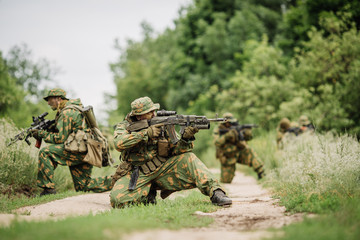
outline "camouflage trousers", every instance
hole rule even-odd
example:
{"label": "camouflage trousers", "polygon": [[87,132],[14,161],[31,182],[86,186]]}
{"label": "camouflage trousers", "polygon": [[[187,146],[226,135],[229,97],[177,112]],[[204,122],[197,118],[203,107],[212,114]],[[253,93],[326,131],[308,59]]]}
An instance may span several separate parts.
{"label": "camouflage trousers", "polygon": [[106,191],[111,190],[111,177],[109,176],[92,179],[91,174],[93,166],[89,164],[82,161],[86,154],[82,154],[80,153],[76,154],[65,151],[64,144],[53,144],[45,147],[40,150],[39,155],[38,170],[37,183],[38,187],[45,188],[55,188],[54,177],[54,171],[58,165],[65,165],[69,166],[70,172],[73,180],[74,186],[76,191],[85,191],[102,192]]}
{"label": "camouflage trousers", "polygon": [[140,172],[136,187],[132,192],[128,190],[131,172],[119,179],[115,184],[110,194],[111,206],[119,208],[132,204],[142,203],[146,203],[150,188],[152,184],[156,184],[159,190],[163,190],[178,191],[186,189],[198,188],[203,194],[211,197],[216,189],[221,189],[225,192],[221,187],[213,175],[205,165],[199,160],[195,154],[190,152],[169,158],[166,162],[153,172],[146,175]]}
{"label": "camouflage trousers", "polygon": [[263,167],[263,163],[253,149],[249,147],[247,147],[243,149],[233,158],[229,158],[223,163],[221,163],[221,174],[220,181],[223,183],[231,183],[235,175],[236,165],[236,163],[238,163],[246,165],[253,168],[255,172],[260,173],[264,171]]}

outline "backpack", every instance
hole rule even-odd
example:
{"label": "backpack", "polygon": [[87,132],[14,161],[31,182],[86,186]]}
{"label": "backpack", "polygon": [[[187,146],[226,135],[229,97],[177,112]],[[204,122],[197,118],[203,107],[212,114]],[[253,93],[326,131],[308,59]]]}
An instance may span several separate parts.
{"label": "backpack", "polygon": [[90,130],[83,132],[84,125],[84,121],[81,129],[76,132],[71,133],[67,139],[64,144],[67,151],[76,152],[81,152],[81,146],[86,145],[87,153],[83,161],[88,163],[99,168],[111,165],[114,162],[111,156],[108,142],[106,138],[102,133],[99,128],[96,121],[92,106],[88,106],[84,108],[76,105],[69,105],[62,110],[69,109],[75,109],[79,111],[83,115],[83,119],[87,124]]}

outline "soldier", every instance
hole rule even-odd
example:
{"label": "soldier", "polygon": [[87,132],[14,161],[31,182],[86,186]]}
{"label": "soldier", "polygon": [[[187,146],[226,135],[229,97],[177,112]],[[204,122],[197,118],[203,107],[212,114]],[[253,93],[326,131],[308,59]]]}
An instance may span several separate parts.
{"label": "soldier", "polygon": [[137,131],[131,131],[130,126],[152,119],[156,115],[156,111],[160,107],[158,103],[154,104],[149,97],[143,97],[135,100],[131,103],[131,107],[132,111],[126,116],[125,120],[117,125],[114,135],[114,140],[115,148],[121,152],[121,158],[122,162],[113,177],[114,186],[110,194],[111,203],[112,207],[121,208],[128,205],[142,203],[146,204],[151,203],[156,203],[156,190],[161,190],[160,195],[163,199],[170,195],[173,192],[197,187],[203,194],[209,196],[213,204],[220,206],[228,206],[232,204],[232,200],[224,194],[225,192],[213,175],[208,169],[197,157],[192,151],[194,136],[198,129],[190,126],[186,128],[180,140],[175,144],[171,143],[166,128],[164,137],[161,133],[161,126],[157,125],[153,125]]}
{"label": "soldier", "polygon": [[39,155],[37,185],[43,189],[40,196],[51,194],[56,194],[55,185],[53,181],[54,177],[54,171],[58,164],[69,166],[74,185],[76,191],[86,191],[103,192],[111,189],[111,177],[109,176],[92,179],[91,174],[93,166],[81,160],[85,159],[86,153],[72,153],[65,150],[64,143],[72,132],[82,129],[86,130],[88,127],[85,120],[83,122],[83,116],[80,111],[74,108],[71,108],[71,105],[77,105],[82,107],[81,99],[70,99],[66,98],[66,92],[58,87],[49,91],[47,95],[44,99],[52,109],[57,111],[55,121],[56,131],[52,132],[41,130],[32,130],[32,136],[37,139],[44,139],[44,141],[50,144],[40,150]]}
{"label": "soldier", "polygon": [[[224,183],[231,183],[235,175],[236,163],[245,164],[254,169],[258,176],[258,179],[261,179],[264,175],[264,171],[263,164],[253,149],[248,146],[247,141],[251,139],[252,137],[251,129],[246,129],[241,131],[244,137],[244,141],[240,139],[239,132],[235,129],[231,129],[232,123],[236,123],[237,121],[231,113],[226,113],[222,116],[228,119],[228,121],[224,123],[219,124],[218,128],[214,128],[214,141],[216,148],[216,158],[218,158],[221,164],[221,176],[220,181]],[[227,132],[222,135],[220,132]]]}
{"label": "soldier", "polygon": [[277,146],[278,149],[283,149],[284,147],[284,138],[287,133],[287,132],[291,127],[291,123],[289,119],[287,118],[282,118],[280,121],[279,126],[277,128],[277,134],[276,138]]}
{"label": "soldier", "polygon": [[316,130],[315,129],[312,123],[311,123],[306,115],[301,115],[298,122],[301,130],[301,133],[312,133]]}

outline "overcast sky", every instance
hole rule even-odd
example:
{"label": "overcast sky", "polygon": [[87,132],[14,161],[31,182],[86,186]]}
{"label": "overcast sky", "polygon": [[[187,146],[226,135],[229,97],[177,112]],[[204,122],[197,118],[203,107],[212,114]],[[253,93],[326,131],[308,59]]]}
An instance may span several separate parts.
{"label": "overcast sky", "polygon": [[56,77],[57,84],[66,90],[71,91],[68,97],[73,98],[81,98],[84,105],[93,105],[98,118],[105,116],[101,111],[103,104],[103,96],[105,92],[115,94],[115,86],[109,67],[109,62],[113,62],[120,54],[114,48],[114,39],[119,39],[121,46],[125,46],[126,39],[141,40],[141,21],[149,22],[157,33],[162,32],[167,28],[174,28],[173,20],[178,18],[178,11],[181,6],[188,5],[193,0],[0,0],[0,49],[5,57],[11,47],[25,43],[32,52],[34,57],[34,61],[44,58],[58,66],[63,72]]}

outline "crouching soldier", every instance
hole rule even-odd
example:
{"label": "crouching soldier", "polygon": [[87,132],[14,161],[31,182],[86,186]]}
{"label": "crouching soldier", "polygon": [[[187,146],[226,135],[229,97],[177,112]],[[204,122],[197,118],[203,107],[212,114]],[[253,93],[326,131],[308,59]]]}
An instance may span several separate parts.
{"label": "crouching soldier", "polygon": [[219,124],[218,128],[215,128],[213,134],[214,138],[214,142],[216,149],[216,156],[219,160],[221,164],[221,176],[220,181],[224,183],[231,183],[235,175],[236,163],[247,165],[253,168],[257,174],[260,180],[264,175],[264,168],[262,162],[254,150],[248,146],[247,141],[251,140],[252,136],[251,129],[247,128],[238,131],[237,128],[241,126],[233,116],[233,114],[229,113],[225,113],[223,117],[229,120],[225,122],[220,124]]}
{"label": "crouching soldier", "polygon": [[113,178],[114,186],[110,195],[111,203],[112,207],[120,208],[131,204],[146,203],[156,203],[156,190],[161,190],[160,195],[163,199],[173,192],[187,189],[198,188],[205,195],[209,196],[213,204],[221,206],[232,205],[232,200],[224,194],[225,192],[208,168],[202,163],[192,151],[194,136],[198,129],[190,126],[186,127],[181,139],[175,144],[170,142],[168,129],[164,128],[164,135],[159,125],[153,125],[137,131],[132,131],[130,127],[153,118],[159,108],[159,104],[154,104],[149,97],[143,97],[135,100],[131,103],[131,107],[132,111],[126,116],[125,120],[117,125],[114,135],[114,140],[115,148],[121,152],[121,156],[122,162]]}
{"label": "crouching soldier", "polygon": [[65,150],[64,142],[67,140],[70,134],[79,130],[87,131],[88,127],[83,115],[76,107],[71,107],[74,105],[83,107],[82,106],[80,99],[70,99],[66,98],[66,92],[58,87],[49,91],[47,95],[44,99],[52,109],[57,112],[55,120],[55,126],[54,131],[51,132],[42,130],[32,130],[32,136],[37,139],[43,139],[48,145],[40,150],[39,155],[37,182],[38,186],[43,189],[40,196],[56,193],[54,179],[54,171],[58,165],[62,165],[69,166],[74,185],[76,191],[84,191],[103,192],[111,189],[111,177],[109,176],[95,178],[91,178],[91,174],[93,166],[88,163],[83,161],[87,153],[73,153]]}

